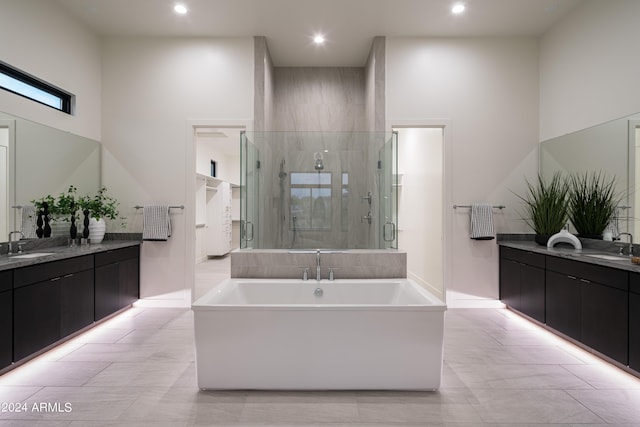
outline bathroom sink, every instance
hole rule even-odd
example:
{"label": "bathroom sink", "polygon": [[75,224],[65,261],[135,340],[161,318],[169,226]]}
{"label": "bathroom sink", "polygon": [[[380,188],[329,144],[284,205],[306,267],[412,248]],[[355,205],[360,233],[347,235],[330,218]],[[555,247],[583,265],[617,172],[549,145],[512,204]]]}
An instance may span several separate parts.
{"label": "bathroom sink", "polygon": [[16,255],[12,255],[11,258],[14,259],[23,259],[36,258],[44,256],[52,255],[55,253],[39,252],[37,253],[32,253]]}
{"label": "bathroom sink", "polygon": [[630,258],[625,256],[612,255],[606,254],[585,254],[585,256],[606,260],[617,261],[630,261]]}

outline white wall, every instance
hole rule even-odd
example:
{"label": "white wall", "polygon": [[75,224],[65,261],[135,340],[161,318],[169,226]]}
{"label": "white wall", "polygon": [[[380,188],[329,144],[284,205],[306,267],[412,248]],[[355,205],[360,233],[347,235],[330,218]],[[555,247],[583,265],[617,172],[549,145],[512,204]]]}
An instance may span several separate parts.
{"label": "white wall", "polygon": [[399,236],[398,241],[399,249],[407,251],[407,272],[409,277],[417,281],[441,298],[444,298],[443,240],[444,228],[443,213],[444,185],[443,166],[443,128],[398,128],[398,173],[402,175],[401,184],[398,188],[398,218]]}
{"label": "white wall", "polygon": [[451,181],[445,184],[450,188],[452,200],[445,200],[445,215],[451,215],[452,229],[445,238],[450,251],[445,258],[445,269],[451,272],[445,288],[477,296],[497,298],[498,294],[498,248],[494,241],[473,241],[469,239],[469,212],[453,211],[452,204],[468,204],[482,201],[507,205],[505,212],[496,214],[496,232],[511,232],[528,231],[517,215],[518,202],[512,191],[521,192],[525,189],[524,176],[533,177],[537,170],[538,119],[538,42],[532,38],[481,38],[477,39],[417,38],[388,37],[386,48],[386,106],[387,128],[400,121],[406,122],[412,119],[435,122],[439,119],[450,124],[445,130],[451,142],[450,153]]}
{"label": "white wall", "polygon": [[71,116],[6,91],[0,91],[0,111],[100,141],[101,135],[101,69],[100,42],[98,37],[64,11],[57,2],[46,0],[2,0],[0,14],[0,60],[75,95],[76,99],[75,114]]}
{"label": "white wall", "polygon": [[[209,176],[211,171],[211,160],[216,161],[216,172],[217,178],[231,182],[238,185],[240,181],[240,130],[234,130],[220,129],[226,134],[230,134],[226,137],[197,137],[196,172],[205,175]],[[232,145],[234,148],[222,147],[228,144]]]}
{"label": "white wall", "polygon": [[172,211],[173,235],[167,243],[147,242],[142,245],[141,280],[141,297],[151,297],[191,288],[193,280],[195,231],[193,227],[195,215],[195,145],[192,126],[196,121],[219,120],[253,120],[253,38],[109,38],[104,41],[103,60],[103,182],[120,201],[130,219],[128,226],[131,231],[141,231],[142,215],[131,208],[137,204],[154,203],[185,204],[184,212]]}
{"label": "white wall", "polygon": [[640,14],[640,2],[636,0],[586,0],[570,14],[551,28],[541,39],[540,52],[540,139],[544,140],[595,125],[610,120],[640,112],[640,85],[637,80],[640,73],[640,57],[637,50],[637,43],[640,38],[640,26],[637,21]]}

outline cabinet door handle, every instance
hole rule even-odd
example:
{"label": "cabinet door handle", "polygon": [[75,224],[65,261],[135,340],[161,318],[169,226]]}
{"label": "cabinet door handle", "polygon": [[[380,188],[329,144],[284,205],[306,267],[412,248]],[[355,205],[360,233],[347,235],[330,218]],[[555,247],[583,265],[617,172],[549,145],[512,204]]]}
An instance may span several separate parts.
{"label": "cabinet door handle", "polygon": [[591,281],[586,279],[580,279],[581,282],[586,283],[591,283]]}
{"label": "cabinet door handle", "polygon": [[567,275],[568,278],[573,280],[577,280],[577,279],[576,277],[571,275]]}
{"label": "cabinet door handle", "polygon": [[57,281],[61,279],[63,277],[58,277],[50,279],[51,282]]}
{"label": "cabinet door handle", "polygon": [[74,276],[74,274],[72,273],[70,274],[68,274],[62,277],[67,278]]}

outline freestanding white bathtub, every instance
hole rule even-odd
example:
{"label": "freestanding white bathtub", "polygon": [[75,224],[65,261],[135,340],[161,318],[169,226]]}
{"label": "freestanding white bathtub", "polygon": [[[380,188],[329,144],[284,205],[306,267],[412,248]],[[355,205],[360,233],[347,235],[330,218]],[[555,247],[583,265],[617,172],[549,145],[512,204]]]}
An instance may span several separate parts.
{"label": "freestanding white bathtub", "polygon": [[193,303],[198,386],[202,389],[276,389],[309,390],[313,389],[434,390],[440,387],[442,368],[444,315],[446,305],[409,279],[358,279],[327,281],[280,279],[228,279]]}

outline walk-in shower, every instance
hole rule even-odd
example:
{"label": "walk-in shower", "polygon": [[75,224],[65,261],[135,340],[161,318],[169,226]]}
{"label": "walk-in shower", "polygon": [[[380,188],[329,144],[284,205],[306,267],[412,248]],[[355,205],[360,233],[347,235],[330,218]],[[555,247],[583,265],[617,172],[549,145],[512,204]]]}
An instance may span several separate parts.
{"label": "walk-in shower", "polygon": [[347,132],[255,132],[241,134],[241,200],[240,209],[241,231],[241,248],[268,249],[304,249],[315,248],[366,249],[397,248],[397,133]]}

